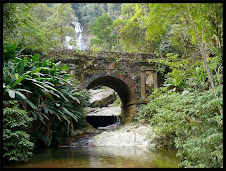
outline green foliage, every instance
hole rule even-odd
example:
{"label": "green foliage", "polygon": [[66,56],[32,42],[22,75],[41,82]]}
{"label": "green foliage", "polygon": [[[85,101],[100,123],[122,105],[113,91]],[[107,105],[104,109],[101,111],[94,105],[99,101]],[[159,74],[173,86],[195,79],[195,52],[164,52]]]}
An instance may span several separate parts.
{"label": "green foliage", "polygon": [[27,112],[18,108],[18,102],[16,101],[3,101],[4,108],[3,109],[3,158],[7,161],[5,162],[14,161],[27,161],[32,154],[32,150],[34,145],[30,140],[30,135],[26,133],[26,130],[30,124],[32,120],[32,118],[28,117]]}
{"label": "green foliage", "polygon": [[4,56],[3,54],[3,62],[6,62],[16,57],[16,56],[19,52],[20,48],[15,44],[10,45],[5,43],[4,42],[3,47],[4,51],[3,52]]}
{"label": "green foliage", "polygon": [[210,69],[216,88],[209,90],[209,82],[203,63],[196,59],[192,58],[180,59],[177,55],[167,54],[167,58],[150,59],[149,62],[156,65],[158,71],[164,74],[169,69],[165,77],[165,87],[161,87],[153,90],[153,93],[148,97],[149,103],[140,107],[138,112],[134,117],[135,120],[142,122],[150,123],[155,129],[157,136],[155,140],[158,145],[165,147],[177,148],[178,152],[177,155],[181,158],[180,167],[186,167],[184,168],[195,167],[207,168],[216,167],[223,167],[223,155],[222,151],[223,145],[223,114],[222,110],[223,106],[222,65],[222,58],[220,55],[208,59],[208,62]]}
{"label": "green foliage", "polygon": [[84,28],[86,28],[90,25],[92,25],[95,20],[100,16],[106,13],[110,16],[112,20],[114,20],[120,16],[121,12],[121,3],[72,3],[72,7],[75,12],[76,15],[79,19],[79,21]]}
{"label": "green foliage", "polygon": [[150,101],[146,106],[142,106],[135,117],[136,120],[142,120],[149,123],[154,126],[156,132],[159,136],[157,140],[162,143],[163,146],[170,146],[175,143],[175,145],[178,150],[177,154],[181,159],[180,167],[185,167],[222,167],[223,163],[222,145],[223,141],[223,117],[219,109],[222,109],[223,105],[223,86],[221,85],[215,89],[201,92],[196,90],[192,92],[185,90],[181,93],[170,91],[164,91],[164,88],[154,91],[150,97]]}
{"label": "green foliage", "polygon": [[203,90],[208,89],[207,75],[204,70],[204,67],[202,66],[198,67],[200,66],[195,67],[192,71],[192,73],[193,77],[188,78],[187,82],[189,87],[190,87],[196,90],[196,89]]}
{"label": "green foliage", "polygon": [[139,51],[148,52],[152,52],[155,50],[156,46],[156,42],[152,42],[147,39],[146,34],[147,28],[145,23],[145,19],[149,13],[149,9],[148,4],[144,3],[125,3],[124,5],[123,3],[121,7],[122,11],[122,17],[125,22],[125,23],[121,29],[118,37],[120,45],[122,50],[132,52],[141,52]]}
{"label": "green foliage", "polygon": [[112,43],[113,45],[115,40],[115,36],[112,32],[112,21],[110,17],[109,17],[107,13],[105,13],[105,14],[99,17],[95,20],[93,24],[90,28],[90,31],[98,38],[91,40],[91,48],[97,46],[98,48],[98,50],[110,50],[112,46]]}
{"label": "green foliage", "polygon": [[73,10],[70,4],[56,4],[52,7],[48,7],[45,3],[4,3],[3,6],[4,25],[3,34],[3,42],[11,44],[15,43],[20,44],[22,48],[26,48],[35,51],[41,51],[44,53],[49,49],[62,49],[65,38],[66,35],[71,36],[74,32],[73,26],[69,26],[69,21],[77,20]]}
{"label": "green foliage", "polygon": [[116,99],[113,103],[114,106],[121,106],[122,104],[121,100],[118,94],[116,94]]}
{"label": "green foliage", "polygon": [[[3,76],[3,85],[4,99],[15,99],[20,100],[21,107],[25,110],[29,112],[34,119],[33,129],[38,133],[42,134],[48,137],[51,143],[51,128],[49,128],[50,124],[55,118],[60,121],[65,120],[69,125],[74,119],[77,123],[79,118],[81,118],[84,112],[84,108],[87,104],[88,100],[88,92],[81,87],[75,77],[67,73],[69,68],[69,67],[65,65],[61,66],[61,62],[54,63],[53,59],[44,59],[40,60],[39,55],[37,54],[33,56],[19,56],[15,58],[4,63]],[[40,127],[44,128],[41,132]],[[39,137],[43,139],[42,136]]]}
{"label": "green foliage", "polygon": [[179,91],[179,92],[183,91],[186,86],[186,79],[184,73],[179,70],[178,70],[174,68],[172,72],[168,73],[166,76],[165,84],[162,86],[165,86],[170,89],[173,89],[173,91]]}

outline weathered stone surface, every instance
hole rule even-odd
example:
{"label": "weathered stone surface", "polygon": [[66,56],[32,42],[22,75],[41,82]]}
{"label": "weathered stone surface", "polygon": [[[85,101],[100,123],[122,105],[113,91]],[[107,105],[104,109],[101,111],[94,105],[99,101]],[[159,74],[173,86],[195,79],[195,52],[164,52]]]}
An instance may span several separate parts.
{"label": "weathered stone surface", "polygon": [[91,97],[89,101],[91,105],[89,105],[91,106],[86,108],[87,116],[113,116],[120,115],[121,113],[121,106],[113,106],[112,104],[116,99],[116,95],[114,90],[109,88],[100,88],[98,89],[90,89]]}
{"label": "weathered stone surface", "polygon": [[89,140],[90,144],[94,146],[109,146],[113,147],[122,146],[127,147],[131,146],[142,147],[153,148],[155,147],[155,143],[153,142],[153,138],[155,135],[151,127],[147,125],[139,125],[132,123],[130,124],[124,125],[113,131],[105,131],[93,137]]}
{"label": "weathered stone surface", "polygon": [[106,107],[108,105],[113,103],[116,99],[116,95],[114,90],[109,88],[105,89],[97,89],[95,90],[91,89],[89,90],[91,94],[91,97],[89,101],[91,105],[93,108],[96,107]]}
{"label": "weathered stone surface", "polygon": [[88,114],[86,115],[89,116],[113,116],[120,115],[121,113],[121,107],[117,106],[112,106],[108,107],[96,108],[87,107],[86,110]]}

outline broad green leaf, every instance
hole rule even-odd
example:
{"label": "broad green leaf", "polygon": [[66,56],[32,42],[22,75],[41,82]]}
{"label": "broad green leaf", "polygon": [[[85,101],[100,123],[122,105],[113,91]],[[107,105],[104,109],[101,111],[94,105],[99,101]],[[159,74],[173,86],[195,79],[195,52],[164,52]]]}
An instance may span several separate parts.
{"label": "broad green leaf", "polygon": [[35,79],[30,78],[26,78],[24,79],[29,80],[35,82],[39,82]]}
{"label": "broad green leaf", "polygon": [[11,90],[12,89],[7,89],[8,93],[11,98],[15,98],[15,91]]}
{"label": "broad green leaf", "polygon": [[45,82],[43,83],[48,84],[52,86],[56,86],[50,82],[45,81]]}
{"label": "broad green leaf", "polygon": [[13,88],[24,79],[24,78],[25,77],[21,76],[10,86]]}
{"label": "broad green leaf", "polygon": [[60,116],[65,119],[69,124],[70,122],[66,116],[65,116],[62,112]]}
{"label": "broad green leaf", "polygon": [[50,119],[45,115],[46,114],[41,113],[39,114],[43,116],[48,120]]}
{"label": "broad green leaf", "polygon": [[45,106],[43,106],[44,111],[47,115],[48,113],[48,108]]}
{"label": "broad green leaf", "polygon": [[52,68],[46,67],[38,67],[44,70],[52,70]]}
{"label": "broad green leaf", "polygon": [[37,120],[37,116],[35,112],[31,111],[32,114],[34,118],[34,120]]}
{"label": "broad green leaf", "polygon": [[76,100],[80,105],[80,103],[79,99],[74,96],[73,97],[70,93],[69,96],[74,100]]}
{"label": "broad green leaf", "polygon": [[23,99],[27,99],[26,96],[18,91],[15,91],[15,93]]}
{"label": "broad green leaf", "polygon": [[34,62],[38,62],[39,60],[39,54],[35,54],[32,58],[33,63]]}
{"label": "broad green leaf", "polygon": [[65,70],[66,68],[66,70],[70,68],[66,65],[64,65],[58,69],[60,70],[58,71]]}
{"label": "broad green leaf", "polygon": [[30,69],[31,71],[36,70],[36,66],[34,66]]}
{"label": "broad green leaf", "polygon": [[78,121],[77,115],[76,117],[72,112],[68,111],[64,106],[63,109],[68,115],[69,115],[77,121]]}
{"label": "broad green leaf", "polygon": [[40,67],[38,68],[34,71],[31,73],[36,73],[42,70],[42,68]]}
{"label": "broad green leaf", "polygon": [[40,83],[45,87],[51,89],[57,92],[59,91],[53,87],[48,85],[44,83]]}
{"label": "broad green leaf", "polygon": [[68,102],[71,104],[71,102],[63,95],[64,94],[59,91],[58,93]]}
{"label": "broad green leaf", "polygon": [[55,66],[58,67],[61,63],[61,61],[60,61],[56,63]]}
{"label": "broad green leaf", "polygon": [[38,110],[36,106],[29,100],[28,99],[24,99],[24,101],[30,105],[33,109]]}
{"label": "broad green leaf", "polygon": [[56,113],[55,112],[55,116],[57,116],[57,118],[61,121],[62,121],[60,116]]}
{"label": "broad green leaf", "polygon": [[18,72],[21,76],[24,72],[24,59],[23,59],[19,62],[18,67]]}
{"label": "broad green leaf", "polygon": [[27,57],[24,57],[24,68],[28,63]]}
{"label": "broad green leaf", "polygon": [[49,108],[48,107],[48,111],[52,114],[54,114],[54,110],[53,110]]}
{"label": "broad green leaf", "polygon": [[60,98],[61,97],[57,94],[53,92],[53,90],[48,91],[53,95],[57,96],[56,97]]}
{"label": "broad green leaf", "polygon": [[51,58],[50,61],[50,63],[53,63],[54,62],[54,58]]}
{"label": "broad green leaf", "polygon": [[44,125],[46,125],[44,121],[44,119],[40,113],[37,113],[37,115]]}
{"label": "broad green leaf", "polygon": [[47,92],[48,92],[50,91],[41,85],[37,83],[34,83],[34,84],[42,89]]}

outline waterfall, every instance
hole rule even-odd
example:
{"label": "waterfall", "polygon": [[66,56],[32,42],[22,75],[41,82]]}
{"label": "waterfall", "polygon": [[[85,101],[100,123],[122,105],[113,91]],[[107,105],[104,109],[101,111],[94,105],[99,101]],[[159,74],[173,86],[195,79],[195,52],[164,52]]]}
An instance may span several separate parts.
{"label": "waterfall", "polygon": [[72,22],[72,23],[75,27],[76,41],[76,46],[78,50],[82,50],[82,44],[81,40],[82,36],[82,31],[83,29],[80,23],[78,22]]}
{"label": "waterfall", "polygon": [[[73,21],[72,20],[71,24],[74,25],[74,29],[75,31],[74,36],[66,36],[65,39],[66,39],[65,44],[65,48],[68,49],[84,50],[88,50],[89,48],[90,41],[89,41],[88,37],[83,34],[83,29],[82,25],[79,22]],[[71,40],[75,40],[73,39],[76,38],[76,46],[72,45],[69,44],[70,39]]]}
{"label": "waterfall", "polygon": [[80,23],[78,22],[72,22],[72,23],[75,27],[75,33],[82,33],[83,28],[82,27]]}
{"label": "waterfall", "polygon": [[70,36],[66,36],[66,41],[65,45],[66,49],[72,49],[74,47],[69,44],[69,43],[71,39],[71,37]]}
{"label": "waterfall", "polygon": [[82,51],[82,44],[81,40],[82,36],[82,33],[79,33],[79,35],[76,45],[80,51],[81,49]]}

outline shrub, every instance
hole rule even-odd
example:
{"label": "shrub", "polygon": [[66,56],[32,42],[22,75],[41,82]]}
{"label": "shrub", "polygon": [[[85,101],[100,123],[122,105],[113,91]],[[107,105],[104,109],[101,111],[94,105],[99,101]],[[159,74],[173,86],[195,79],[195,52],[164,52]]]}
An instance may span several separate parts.
{"label": "shrub", "polygon": [[[61,66],[61,61],[55,63],[53,59],[40,59],[39,54],[32,56],[26,55],[21,55],[12,52],[16,50],[15,45],[11,45],[15,48],[8,46],[4,46],[4,57],[5,59],[3,71],[3,91],[4,99],[18,99],[22,109],[29,111],[29,115],[32,115],[34,120],[31,129],[32,139],[34,143],[41,139],[47,146],[51,145],[53,128],[51,123],[57,119],[61,122],[67,121],[67,127],[72,124],[73,119],[78,122],[85,112],[84,108],[88,103],[88,92],[80,86],[79,81],[72,75],[68,74],[69,67],[66,65]],[[10,56],[11,52],[12,59]]]}
{"label": "shrub", "polygon": [[16,101],[4,101],[3,118],[3,157],[6,162],[11,161],[27,161],[32,154],[31,150],[33,149],[33,144],[30,140],[30,135],[26,133],[26,130],[29,124],[31,123],[32,119],[28,117],[27,112],[18,108],[18,102]]}
{"label": "shrub", "polygon": [[180,167],[203,167],[207,168],[214,167],[223,167],[223,116],[222,112],[223,104],[223,86],[219,85],[215,89],[206,91],[196,91],[190,92],[186,90],[181,93],[169,91],[158,95],[155,99],[152,99],[154,95],[150,96],[151,101],[147,105],[140,108],[135,118],[146,120],[154,127],[156,132],[160,137],[163,146],[172,146],[173,142],[178,150],[177,154],[181,159]]}

